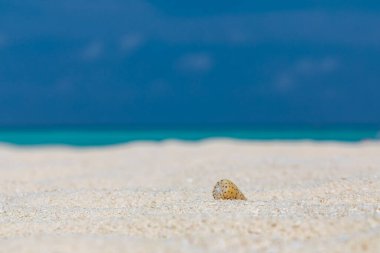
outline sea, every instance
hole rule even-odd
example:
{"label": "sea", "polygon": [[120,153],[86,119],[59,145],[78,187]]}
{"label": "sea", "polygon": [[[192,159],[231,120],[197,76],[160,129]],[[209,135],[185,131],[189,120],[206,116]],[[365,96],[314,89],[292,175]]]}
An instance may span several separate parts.
{"label": "sea", "polygon": [[168,140],[197,141],[215,138],[224,138],[242,140],[267,141],[326,141],[355,142],[375,140],[380,140],[380,133],[379,129],[371,128],[367,129],[347,128],[327,128],[273,129],[264,128],[260,129],[254,128],[208,128],[204,129],[200,128],[156,129],[134,129],[120,128],[116,129],[102,128],[46,128],[38,129],[34,128],[28,129],[0,129],[0,143],[19,145],[59,145],[82,146],[99,146],[119,144],[140,141],[149,141],[158,142]]}

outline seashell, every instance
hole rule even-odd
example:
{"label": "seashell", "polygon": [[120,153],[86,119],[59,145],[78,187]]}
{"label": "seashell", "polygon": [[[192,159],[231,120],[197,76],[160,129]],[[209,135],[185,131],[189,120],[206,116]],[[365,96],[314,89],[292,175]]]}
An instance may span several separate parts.
{"label": "seashell", "polygon": [[217,182],[213,189],[213,195],[214,199],[219,200],[247,200],[245,196],[243,194],[233,182],[227,179],[224,179]]}

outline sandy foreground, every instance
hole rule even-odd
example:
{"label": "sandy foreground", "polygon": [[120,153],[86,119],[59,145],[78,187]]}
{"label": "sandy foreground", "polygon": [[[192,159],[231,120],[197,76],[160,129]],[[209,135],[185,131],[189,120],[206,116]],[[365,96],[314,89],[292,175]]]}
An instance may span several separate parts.
{"label": "sandy foreground", "polygon": [[[102,148],[26,147],[0,146],[0,252],[226,252],[380,252],[380,143],[373,142],[354,144],[302,142],[249,142],[226,140],[210,140],[201,142],[189,143],[170,141],[159,143],[136,143]],[[215,183],[225,177],[235,182],[249,201],[215,201],[210,194]]]}

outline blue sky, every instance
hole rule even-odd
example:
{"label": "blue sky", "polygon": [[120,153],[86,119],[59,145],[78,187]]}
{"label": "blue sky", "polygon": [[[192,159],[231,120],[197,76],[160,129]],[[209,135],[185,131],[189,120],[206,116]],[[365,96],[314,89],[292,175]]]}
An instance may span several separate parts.
{"label": "blue sky", "polygon": [[155,125],[218,124],[239,125],[276,124],[281,125],[380,124],[380,4],[373,1],[267,1],[260,4],[249,1],[234,3],[220,1],[124,0],[86,0],[44,1],[40,0],[0,1],[0,125],[56,125],[65,124]]}

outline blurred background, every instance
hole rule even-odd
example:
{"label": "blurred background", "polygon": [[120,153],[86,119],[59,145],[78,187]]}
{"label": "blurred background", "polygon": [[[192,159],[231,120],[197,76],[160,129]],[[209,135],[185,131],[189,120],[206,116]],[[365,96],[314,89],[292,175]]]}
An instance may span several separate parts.
{"label": "blurred background", "polygon": [[0,0],[0,133],[0,141],[23,144],[53,143],[76,144],[109,144],[139,139],[159,140],[168,138],[199,139],[210,137],[229,137],[253,139],[310,139],[357,140],[378,138],[380,120],[380,2],[366,0],[358,1],[328,0],[311,1],[291,0],[241,1],[115,0],[74,0],[56,1],[34,0]]}

